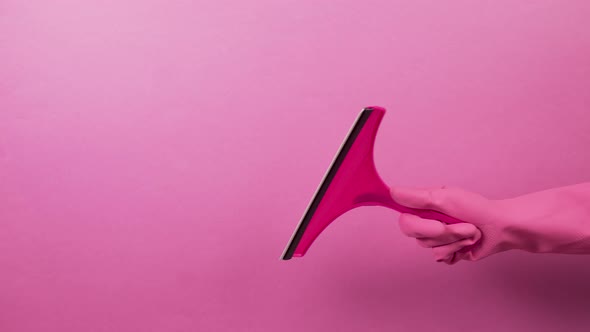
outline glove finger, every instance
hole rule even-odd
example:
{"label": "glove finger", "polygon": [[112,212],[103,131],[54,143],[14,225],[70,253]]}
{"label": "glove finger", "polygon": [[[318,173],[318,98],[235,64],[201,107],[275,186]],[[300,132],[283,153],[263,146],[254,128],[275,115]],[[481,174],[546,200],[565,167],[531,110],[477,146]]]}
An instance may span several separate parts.
{"label": "glove finger", "polygon": [[447,260],[454,254],[458,251],[462,249],[463,247],[471,245],[475,243],[474,239],[468,238],[449,244],[432,248],[434,257],[437,262],[441,262]]}
{"label": "glove finger", "polygon": [[466,254],[459,251],[457,251],[444,259],[443,262],[449,265],[453,265],[462,260],[465,258]]}
{"label": "glove finger", "polygon": [[419,238],[418,241],[421,246],[430,248],[445,245],[468,238],[479,238],[480,230],[472,224],[463,223],[449,225],[443,224],[444,231],[437,236],[433,237]]}
{"label": "glove finger", "polygon": [[442,260],[436,262],[442,262],[448,265],[452,265],[456,263],[455,259],[456,253],[454,253],[449,256],[446,257]]}
{"label": "glove finger", "polygon": [[439,221],[421,218],[411,214],[401,214],[399,220],[399,225],[402,232],[406,235],[410,237],[419,238],[435,238],[441,235],[445,232],[445,225]]}

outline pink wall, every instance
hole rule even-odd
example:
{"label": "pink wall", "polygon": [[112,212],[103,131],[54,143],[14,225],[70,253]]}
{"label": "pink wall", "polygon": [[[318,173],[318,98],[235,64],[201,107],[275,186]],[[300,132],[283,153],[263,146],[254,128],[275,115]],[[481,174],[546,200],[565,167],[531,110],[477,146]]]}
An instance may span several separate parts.
{"label": "pink wall", "polygon": [[344,216],[321,236],[304,259],[281,262],[279,256],[346,131],[363,105],[376,104],[389,108],[376,144],[376,163],[383,177],[392,184],[415,185],[449,184],[465,187],[493,197],[505,197],[540,189],[590,180],[590,1],[309,1],[77,1],[1,1],[0,9],[0,331],[463,331],[587,331],[590,324],[590,257],[506,253],[475,263],[462,263],[451,267],[435,263],[429,253],[399,233],[395,213],[381,208],[362,208]]}

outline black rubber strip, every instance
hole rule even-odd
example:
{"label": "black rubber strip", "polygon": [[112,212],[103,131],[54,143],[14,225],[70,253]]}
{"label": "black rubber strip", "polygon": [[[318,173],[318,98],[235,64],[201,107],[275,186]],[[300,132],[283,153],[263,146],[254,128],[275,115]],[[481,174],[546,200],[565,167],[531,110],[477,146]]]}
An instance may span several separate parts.
{"label": "black rubber strip", "polygon": [[284,253],[281,258],[285,260],[291,259],[307,227],[318,207],[321,201],[328,189],[338,170],[369,117],[374,109],[371,108],[364,108],[347,136],[343,145],[330,167],[316,194],[313,198],[309,207],[306,211]]}

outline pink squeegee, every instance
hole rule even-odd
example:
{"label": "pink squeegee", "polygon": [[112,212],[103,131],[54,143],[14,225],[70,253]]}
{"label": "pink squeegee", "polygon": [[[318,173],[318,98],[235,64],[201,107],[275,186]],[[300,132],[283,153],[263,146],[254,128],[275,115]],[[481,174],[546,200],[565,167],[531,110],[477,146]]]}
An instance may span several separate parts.
{"label": "pink squeegee", "polygon": [[423,210],[406,207],[395,202],[390,195],[390,189],[382,180],[376,170],[373,157],[373,148],[378,127],[385,113],[385,108],[372,106],[363,109],[346,137],[310,203],[286,248],[282,256],[283,260],[303,256],[316,238],[328,225],[341,215],[350,210],[362,206],[373,206],[378,205],[390,208],[402,213],[410,213],[426,219],[433,219],[450,224],[462,221],[433,210]]}

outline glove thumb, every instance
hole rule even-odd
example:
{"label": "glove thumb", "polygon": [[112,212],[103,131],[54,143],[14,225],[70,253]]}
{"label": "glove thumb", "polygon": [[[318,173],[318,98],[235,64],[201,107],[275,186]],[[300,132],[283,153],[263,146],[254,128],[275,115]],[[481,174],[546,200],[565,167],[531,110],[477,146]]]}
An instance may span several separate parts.
{"label": "glove thumb", "polygon": [[462,220],[466,220],[475,224],[480,220],[482,215],[489,212],[489,200],[478,194],[458,188],[442,186],[444,187],[422,189],[414,188],[392,187],[390,191],[392,198],[398,203],[413,208],[420,209],[435,210]]}

